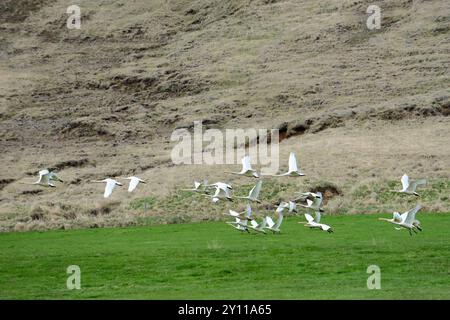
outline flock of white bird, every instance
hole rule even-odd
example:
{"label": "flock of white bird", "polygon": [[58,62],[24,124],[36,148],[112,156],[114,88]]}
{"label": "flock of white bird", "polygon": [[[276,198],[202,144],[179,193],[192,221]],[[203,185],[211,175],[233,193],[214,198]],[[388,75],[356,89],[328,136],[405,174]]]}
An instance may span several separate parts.
{"label": "flock of white bird", "polygon": [[[247,209],[243,212],[237,212],[231,209],[227,214],[236,220],[226,222],[237,230],[243,232],[247,232],[266,233],[267,231],[275,233],[280,233],[284,213],[287,209],[288,213],[297,212],[297,203],[301,207],[313,212],[304,214],[306,221],[298,222],[309,228],[317,229],[331,233],[334,229],[327,224],[321,223],[321,217],[323,196],[321,192],[298,192],[296,197],[288,202],[282,201],[275,210],[277,217],[276,223],[270,216],[264,216],[259,223],[253,216],[251,203],[254,202],[260,203],[259,196],[262,185],[262,180],[259,180],[253,188],[249,192],[248,196],[240,196],[232,197],[232,186],[223,182],[217,182],[209,185],[206,180],[203,182],[194,181],[194,188],[183,190],[203,193],[206,196],[211,198],[214,203],[218,202],[221,198],[231,201],[235,198],[247,200]],[[421,208],[421,204],[402,214],[394,211],[392,219],[379,218],[382,220],[387,221],[395,225],[397,230],[407,229],[412,236],[412,232],[422,231],[420,223],[415,217],[417,213]],[[419,196],[416,190],[418,186],[426,184],[426,180],[409,181],[409,177],[405,174],[401,177],[402,190],[389,190],[393,192]],[[280,174],[270,175],[277,177],[301,177],[306,175],[298,168],[295,153],[291,152],[289,158],[288,171]],[[251,164],[251,160],[249,156],[245,156],[242,160],[242,170],[238,172],[227,172],[229,173],[248,177],[261,178],[261,174],[252,168]]]}
{"label": "flock of white bird", "polygon": [[[258,181],[247,196],[232,196],[233,187],[229,183],[219,182],[209,184],[206,180],[202,182],[194,181],[194,187],[190,189],[182,189],[182,190],[200,193],[209,198],[215,203],[223,199],[231,201],[236,198],[248,200],[245,212],[230,211],[225,214],[232,217],[236,220],[227,222],[239,231],[246,232],[267,233],[267,231],[274,233],[280,233],[284,212],[298,212],[297,205],[311,211],[304,214],[306,221],[298,222],[309,228],[330,232],[334,231],[331,226],[321,223],[321,217],[323,196],[321,192],[297,192],[295,198],[287,202],[282,201],[275,210],[277,217],[275,222],[270,216],[263,217],[259,223],[254,219],[251,203],[261,203],[259,196],[262,186],[262,180]],[[402,214],[394,211],[392,219],[380,218],[378,219],[394,224],[397,230],[408,229],[411,236],[412,232],[423,231],[419,221],[415,218],[417,213],[422,208],[419,203],[412,209]],[[426,184],[426,179],[411,181],[405,173],[401,179],[402,189],[389,191],[409,195],[420,196],[416,191],[418,186]],[[54,172],[44,169],[39,172],[39,177],[36,182],[25,184],[39,185],[49,187],[56,187],[54,182],[63,180]],[[295,153],[291,152],[289,158],[288,168],[287,172],[270,176],[281,177],[301,177],[306,175],[298,167]],[[232,174],[261,179],[261,174],[252,168],[250,156],[244,156],[242,160],[242,170],[238,172],[227,172]],[[110,197],[116,186],[123,186],[123,184],[112,178],[107,178],[103,180],[94,180],[93,183],[105,183],[104,198]],[[132,176],[118,179],[129,180],[128,192],[133,192],[140,183],[147,183],[139,177]]]}
{"label": "flock of white bird", "polygon": [[[243,212],[237,212],[231,209],[225,214],[232,217],[236,220],[226,222],[237,230],[243,232],[268,233],[266,232],[279,233],[285,211],[292,212],[297,212],[297,202],[301,201],[300,206],[314,211],[315,215],[314,219],[309,213],[304,214],[308,222],[302,222],[306,227],[313,228],[317,228],[329,232],[333,232],[333,229],[329,226],[320,222],[321,216],[320,212],[324,210],[321,208],[323,196],[320,192],[313,193],[313,192],[298,193],[296,198],[287,202],[282,201],[275,210],[276,216],[276,221],[270,216],[265,216],[258,223],[254,217],[251,205],[253,202],[257,203],[261,203],[259,196],[262,186],[262,180],[259,180],[253,188],[249,192],[247,196],[232,196],[233,187],[229,184],[222,182],[217,182],[209,185],[206,180],[203,182],[194,181],[194,188],[182,190],[201,193],[210,198],[215,203],[223,199],[231,201],[234,199],[243,199],[247,200],[247,209]],[[280,174],[276,174],[271,176],[280,177],[288,176],[293,177],[301,177],[306,175],[298,168],[296,155],[291,151],[289,158],[288,171]],[[242,169],[238,172],[226,172],[232,174],[256,178],[261,178],[261,174],[252,168],[250,156],[246,156],[242,158]]]}
{"label": "flock of white bird", "polygon": [[[33,183],[26,183],[26,184],[46,186],[47,187],[57,187],[52,183],[56,181],[63,182],[63,180],[54,172],[47,170],[49,169],[45,169],[38,172],[39,176],[38,180]],[[116,186],[123,186],[123,184],[111,178],[107,178],[103,180],[94,180],[90,182],[97,183],[105,183],[104,198],[110,197],[112,193]],[[145,183],[147,182],[135,176],[120,178],[124,180],[129,180],[128,192],[132,192],[135,190],[139,183]]]}

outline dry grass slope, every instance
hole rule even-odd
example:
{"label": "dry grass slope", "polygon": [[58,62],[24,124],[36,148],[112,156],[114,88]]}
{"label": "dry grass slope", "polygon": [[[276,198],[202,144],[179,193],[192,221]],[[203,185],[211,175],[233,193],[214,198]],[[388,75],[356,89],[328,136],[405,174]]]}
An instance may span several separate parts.
{"label": "dry grass slope", "polygon": [[[243,187],[238,192],[246,192],[249,180],[215,174],[230,168],[209,166],[172,166],[170,135],[175,128],[190,126],[194,120],[205,120],[213,128],[281,128],[284,139],[280,145],[281,158],[286,159],[290,150],[295,150],[308,177],[302,180],[269,180],[264,183],[267,200],[261,211],[294,191],[316,188],[323,182],[334,184],[343,194],[328,199],[328,213],[365,213],[407,209],[411,201],[385,193],[405,171],[414,178],[426,177],[430,181],[422,201],[428,211],[448,212],[450,162],[449,131],[450,97],[450,6],[446,0],[416,1],[377,1],[382,10],[382,30],[371,31],[366,28],[366,9],[372,1],[361,0],[341,1],[195,0],[77,1],[82,9],[82,30],[70,30],[65,27],[70,0],[6,0],[0,4],[0,158],[0,230],[15,230],[109,226],[142,223],[164,223],[219,218],[224,206],[213,207],[204,199],[177,191],[182,186],[191,184],[194,178],[226,179]],[[87,180],[135,173],[152,182],[132,196],[121,190],[109,201],[102,200],[100,185],[89,184]],[[32,181],[37,170],[45,167],[57,168],[68,183],[51,190],[21,185],[25,181]],[[144,211],[141,205],[150,202]]]}

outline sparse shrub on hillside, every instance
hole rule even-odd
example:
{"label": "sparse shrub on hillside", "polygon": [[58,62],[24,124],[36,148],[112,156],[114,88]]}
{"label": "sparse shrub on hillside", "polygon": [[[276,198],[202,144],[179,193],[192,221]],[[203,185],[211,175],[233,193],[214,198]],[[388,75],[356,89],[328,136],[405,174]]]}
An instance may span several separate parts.
{"label": "sparse shrub on hillside", "polygon": [[97,204],[95,208],[90,209],[89,214],[95,216],[103,215],[107,215],[111,213],[115,208],[119,207],[121,203],[118,201],[108,201],[101,203]]}
{"label": "sparse shrub on hillside", "polygon": [[44,215],[45,213],[41,206],[34,206],[36,207],[32,207],[30,214],[31,219],[34,220],[42,220],[44,219]]}

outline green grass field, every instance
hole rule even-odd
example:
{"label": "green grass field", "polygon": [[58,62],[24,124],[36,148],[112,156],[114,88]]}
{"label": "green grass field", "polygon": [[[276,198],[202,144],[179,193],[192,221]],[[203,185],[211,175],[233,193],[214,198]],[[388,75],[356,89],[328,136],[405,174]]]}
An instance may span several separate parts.
{"label": "green grass field", "polygon": [[[324,216],[323,222],[331,224],[335,230],[334,234],[308,229],[297,223],[301,217],[288,217],[282,225],[283,235],[242,234],[222,222],[211,222],[129,228],[13,233],[0,234],[0,299],[258,299],[376,299],[397,298],[420,299],[450,299],[450,214],[419,214],[424,230],[421,234],[410,236],[406,230],[396,231],[393,226],[376,220],[381,215]],[[81,269],[81,290],[66,289],[66,268],[70,265],[79,265]],[[381,268],[381,290],[368,290],[366,284],[368,276],[367,267],[374,264]]]}

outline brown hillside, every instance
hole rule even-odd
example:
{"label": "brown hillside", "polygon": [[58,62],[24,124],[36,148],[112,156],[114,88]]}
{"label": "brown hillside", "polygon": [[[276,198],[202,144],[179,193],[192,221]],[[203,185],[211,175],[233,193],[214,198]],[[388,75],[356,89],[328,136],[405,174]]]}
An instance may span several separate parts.
{"label": "brown hillside", "polygon": [[[281,187],[277,195],[266,195],[269,202],[288,196],[293,190],[313,188],[325,180],[337,185],[343,194],[328,201],[328,211],[345,213],[368,212],[407,208],[411,200],[378,196],[405,172],[414,178],[429,178],[429,191],[423,200],[428,210],[448,211],[450,184],[450,3],[445,0],[415,1],[376,1],[382,11],[382,28],[371,31],[366,28],[367,8],[373,1],[181,0],[77,1],[82,11],[82,30],[66,29],[67,8],[73,2],[61,0],[5,0],[0,5],[0,141],[2,169],[0,175],[0,226],[1,230],[129,224],[154,216],[157,222],[174,222],[217,217],[224,205],[213,207],[202,197],[181,194],[177,199],[177,188],[190,185],[193,179],[220,179],[250,186],[253,181],[214,173],[239,166],[174,166],[170,159],[170,135],[177,128],[190,126],[194,120],[203,120],[209,128],[284,128],[286,139],[281,142],[281,161],[287,162],[289,151],[296,151],[301,166],[308,176],[301,181],[270,179],[266,184]],[[102,185],[92,184],[88,180],[137,174],[150,182],[131,196],[124,190],[119,190],[111,200],[102,200]],[[35,180],[37,171],[47,167],[57,169],[67,182],[52,190],[20,183]],[[144,197],[154,204],[144,211],[138,204]],[[175,204],[164,208],[163,200],[172,199]]]}

